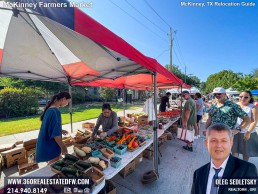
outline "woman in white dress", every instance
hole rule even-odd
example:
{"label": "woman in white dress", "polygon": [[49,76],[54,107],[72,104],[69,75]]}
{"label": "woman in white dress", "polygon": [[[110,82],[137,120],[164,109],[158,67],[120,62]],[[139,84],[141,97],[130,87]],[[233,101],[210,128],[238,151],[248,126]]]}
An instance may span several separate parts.
{"label": "woman in white dress", "polygon": [[[258,136],[255,129],[258,119],[258,107],[253,104],[254,100],[250,91],[243,91],[239,96],[239,101],[238,103],[241,107],[248,115],[251,119],[251,123],[245,129],[241,129],[241,131],[235,135],[234,136],[232,151],[233,156],[238,157],[239,157],[239,153],[243,155],[243,160],[248,161],[250,156],[251,157],[257,157],[258,155]],[[242,119],[238,118],[236,128],[239,128],[239,126],[242,121]]]}

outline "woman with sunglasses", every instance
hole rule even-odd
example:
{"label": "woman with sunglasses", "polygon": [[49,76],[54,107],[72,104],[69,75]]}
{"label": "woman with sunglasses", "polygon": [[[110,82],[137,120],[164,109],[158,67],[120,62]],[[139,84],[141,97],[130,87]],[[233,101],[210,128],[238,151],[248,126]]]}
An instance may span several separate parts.
{"label": "woman with sunglasses", "polygon": [[111,110],[110,104],[106,103],[102,105],[102,112],[99,116],[97,120],[97,122],[92,134],[91,138],[88,140],[91,140],[95,135],[97,133],[100,126],[101,125],[102,125],[102,129],[103,131],[100,135],[100,136],[103,140],[107,135],[111,135],[113,133],[117,131],[118,127],[118,120],[117,113]]}
{"label": "woman with sunglasses", "polygon": [[[253,104],[254,100],[250,91],[243,91],[239,96],[239,101],[238,103],[251,119],[251,123],[246,127],[240,131],[235,135],[234,136],[234,140],[233,144],[232,151],[233,156],[238,157],[239,157],[239,153],[243,155],[243,160],[248,161],[249,157],[253,157],[258,156],[258,137],[256,132],[255,129],[258,119],[258,107],[257,107]],[[242,121],[242,119],[238,118],[236,127],[237,126],[238,127]]]}

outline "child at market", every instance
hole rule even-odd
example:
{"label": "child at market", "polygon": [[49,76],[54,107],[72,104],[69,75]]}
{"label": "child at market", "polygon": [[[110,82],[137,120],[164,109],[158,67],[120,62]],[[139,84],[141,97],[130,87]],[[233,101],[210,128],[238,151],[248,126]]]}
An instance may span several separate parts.
{"label": "child at market", "polygon": [[61,114],[59,110],[59,107],[65,107],[69,102],[71,98],[70,94],[67,92],[60,92],[52,97],[50,101],[46,106],[40,118],[42,122],[37,142],[36,149],[36,162],[48,162],[48,165],[55,162],[55,161],[59,160],[60,156],[61,153],[66,154],[67,153],[67,149],[63,142],[62,141],[62,134],[64,135],[68,133],[67,131],[63,130],[62,129]]}

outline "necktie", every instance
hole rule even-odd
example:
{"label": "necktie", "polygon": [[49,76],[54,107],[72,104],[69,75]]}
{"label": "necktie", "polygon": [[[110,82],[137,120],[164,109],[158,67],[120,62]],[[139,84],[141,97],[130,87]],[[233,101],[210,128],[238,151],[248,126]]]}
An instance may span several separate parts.
{"label": "necktie", "polygon": [[215,185],[215,180],[218,179],[218,175],[220,171],[222,168],[216,169],[217,168],[213,168],[215,171],[215,175],[213,177],[211,187],[210,194],[217,194],[218,192],[218,186]]}

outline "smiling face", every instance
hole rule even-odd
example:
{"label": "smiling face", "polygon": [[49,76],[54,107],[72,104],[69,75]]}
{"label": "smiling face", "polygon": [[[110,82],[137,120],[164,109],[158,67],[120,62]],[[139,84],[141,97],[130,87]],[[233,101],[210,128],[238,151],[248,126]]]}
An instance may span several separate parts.
{"label": "smiling face", "polygon": [[239,101],[242,105],[247,106],[248,105],[251,98],[249,93],[245,92],[242,92],[239,96]]}
{"label": "smiling face", "polygon": [[211,156],[211,158],[214,164],[220,166],[229,155],[231,151],[231,148],[233,144],[233,140],[231,139],[228,131],[224,131],[210,130],[208,135],[205,141],[204,142]]}

